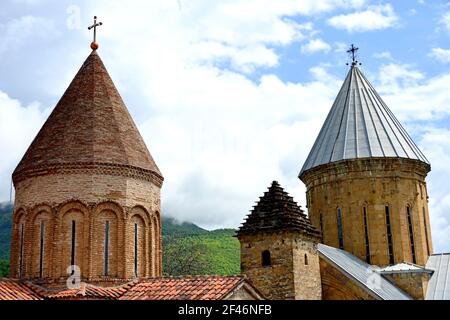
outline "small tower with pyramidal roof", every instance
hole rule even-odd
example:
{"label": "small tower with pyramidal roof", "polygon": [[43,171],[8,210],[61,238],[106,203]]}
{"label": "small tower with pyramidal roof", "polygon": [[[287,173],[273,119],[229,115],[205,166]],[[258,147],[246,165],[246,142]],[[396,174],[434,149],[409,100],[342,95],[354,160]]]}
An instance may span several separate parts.
{"label": "small tower with pyramidal roof", "polygon": [[[82,281],[108,284],[134,278],[162,276],[160,198],[163,177],[97,52],[98,44],[94,41],[91,47],[93,49],[47,120],[31,144],[12,175],[16,192],[11,245],[11,277],[45,283],[65,282],[69,276],[77,277]],[[102,25],[95,21],[93,28]]]}
{"label": "small tower with pyramidal roof", "polygon": [[317,244],[320,240],[320,234],[294,200],[275,180],[254,207],[237,233],[241,248],[241,273],[247,276],[252,283],[268,298],[276,300],[287,299],[321,299],[321,280]]}
{"label": "small tower with pyramidal roof", "polygon": [[306,184],[308,213],[313,224],[321,231],[324,243],[347,251],[371,264],[383,266],[406,262],[424,266],[433,251],[428,206],[428,196],[425,178],[431,169],[429,162],[361,71],[355,58],[356,47],[351,47],[352,59],[351,67],[298,177]]}

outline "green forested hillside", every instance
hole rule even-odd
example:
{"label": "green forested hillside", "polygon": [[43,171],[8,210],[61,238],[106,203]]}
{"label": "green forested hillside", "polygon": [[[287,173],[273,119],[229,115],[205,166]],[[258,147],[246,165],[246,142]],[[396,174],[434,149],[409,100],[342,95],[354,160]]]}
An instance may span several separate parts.
{"label": "green forested hillside", "polygon": [[12,205],[0,204],[0,259],[9,259],[9,246],[11,235],[11,227],[12,209]]}
{"label": "green forested hillside", "polygon": [[8,204],[0,204],[0,277],[5,277],[9,275],[9,249],[11,234],[11,226],[12,210],[12,206]]}
{"label": "green forested hillside", "polygon": [[[163,246],[163,262],[165,275],[202,274],[217,274],[222,275],[235,274],[239,274],[240,270],[240,253],[238,240],[234,237],[235,230],[231,229],[223,229],[211,231],[203,229],[192,223],[179,223],[175,220],[171,218],[163,218],[162,224]],[[9,249],[11,233],[11,216],[12,206],[0,205],[0,277],[8,276],[9,256]]]}
{"label": "green forested hillside", "polygon": [[203,229],[192,223],[179,223],[171,218],[164,218],[162,223],[163,241],[163,270],[166,275],[201,274],[217,274],[221,275],[238,274],[240,271],[240,252],[238,240],[234,237],[235,230],[231,229],[224,229],[209,231]]}

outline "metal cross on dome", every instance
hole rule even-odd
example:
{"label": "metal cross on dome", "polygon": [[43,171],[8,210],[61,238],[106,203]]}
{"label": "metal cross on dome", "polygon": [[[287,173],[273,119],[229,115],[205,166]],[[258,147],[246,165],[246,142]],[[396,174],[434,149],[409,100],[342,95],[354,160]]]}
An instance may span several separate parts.
{"label": "metal cross on dome", "polygon": [[360,49],[357,47],[355,47],[352,43],[351,46],[349,50],[347,50],[347,54],[348,53],[351,55],[352,59],[352,65],[358,64],[357,63],[358,61],[356,59],[356,52]]}
{"label": "metal cross on dome", "polygon": [[100,22],[97,22],[97,16],[94,16],[94,24],[88,27],[88,30],[94,29],[93,42],[91,44],[91,48],[94,50],[98,49],[98,43],[96,41],[96,29],[97,27],[102,25],[104,23]]}

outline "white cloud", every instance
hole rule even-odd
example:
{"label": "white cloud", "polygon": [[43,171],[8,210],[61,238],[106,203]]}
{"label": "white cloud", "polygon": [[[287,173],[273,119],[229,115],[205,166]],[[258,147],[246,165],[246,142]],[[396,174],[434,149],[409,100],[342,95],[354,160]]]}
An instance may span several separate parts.
{"label": "white cloud", "polygon": [[10,50],[14,52],[20,49],[25,42],[25,41],[30,42],[40,41],[50,39],[57,35],[58,33],[55,28],[53,21],[48,19],[27,15],[29,16],[23,16],[17,19],[14,19],[4,23],[0,23],[0,36],[2,40],[0,43],[0,58],[6,50]]}
{"label": "white cloud", "polygon": [[392,56],[390,52],[388,51],[384,51],[382,52],[377,52],[373,54],[373,57],[377,59],[386,59],[391,60],[392,58]]}
{"label": "white cloud", "polygon": [[348,44],[341,42],[335,42],[334,45],[335,49],[333,50],[337,53],[342,53],[346,52],[349,48]]}
{"label": "white cloud", "polygon": [[441,62],[446,63],[450,62],[450,50],[448,49],[437,48],[433,48],[429,54],[429,56],[438,60]]}
{"label": "white cloud", "polygon": [[449,31],[450,31],[450,12],[447,12],[443,14],[440,20],[440,23],[444,25],[445,28]]}
{"label": "white cloud", "polygon": [[33,103],[27,106],[23,106],[19,101],[11,98],[5,93],[0,91],[0,144],[2,151],[2,155],[0,158],[0,181],[9,182],[0,184],[0,194],[9,196],[11,177],[12,172],[25,152],[28,146],[36,135],[44,120],[48,115],[48,111],[41,111],[37,102]]}
{"label": "white cloud", "polygon": [[450,73],[443,73],[434,77],[426,78],[423,73],[406,64],[396,64],[392,63],[381,67],[377,76],[376,87],[388,105],[401,120],[406,121],[438,121],[450,116],[450,110],[447,106],[450,105],[450,97],[448,94],[448,83],[450,83]]}
{"label": "white cloud", "polygon": [[376,5],[370,6],[365,10],[347,14],[336,15],[328,20],[328,24],[338,29],[343,29],[349,32],[361,32],[384,29],[392,27],[396,25],[399,19],[395,13],[393,8],[390,4]]}
{"label": "white cloud", "polygon": [[305,44],[301,46],[301,51],[302,53],[311,54],[319,52],[328,52],[331,50],[331,46],[327,43],[321,39],[311,39]]}
{"label": "white cloud", "polygon": [[427,185],[430,196],[429,208],[433,235],[433,243],[435,252],[442,252],[442,250],[449,251],[448,244],[450,241],[450,217],[448,213],[450,210],[450,191],[448,185],[448,178],[450,175],[450,169],[448,165],[450,161],[450,131],[446,128],[427,128],[422,137],[420,143],[424,152],[431,163],[432,170],[427,179],[428,183]]}

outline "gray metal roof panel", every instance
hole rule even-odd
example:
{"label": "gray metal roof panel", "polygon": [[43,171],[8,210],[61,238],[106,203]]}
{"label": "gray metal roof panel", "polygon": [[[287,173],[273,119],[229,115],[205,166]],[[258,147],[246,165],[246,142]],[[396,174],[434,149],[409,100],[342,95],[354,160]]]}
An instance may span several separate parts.
{"label": "gray metal roof panel", "polygon": [[427,262],[426,267],[428,269],[434,270],[434,272],[430,279],[426,295],[426,300],[450,300],[450,253],[444,253],[442,254],[434,254],[430,256]]}
{"label": "gray metal roof panel", "polygon": [[300,175],[305,171],[320,165],[347,159],[374,157],[394,157],[414,159],[429,164],[426,158],[381,98],[356,65],[353,65],[350,70],[337,96],[308,157],[303,166]]}
{"label": "gray metal roof panel", "polygon": [[377,298],[384,300],[412,300],[410,296],[387,280],[379,271],[381,270],[376,266],[369,265],[348,252],[322,244],[318,244],[318,250],[321,255],[335,265],[342,271],[355,280],[363,288]]}

